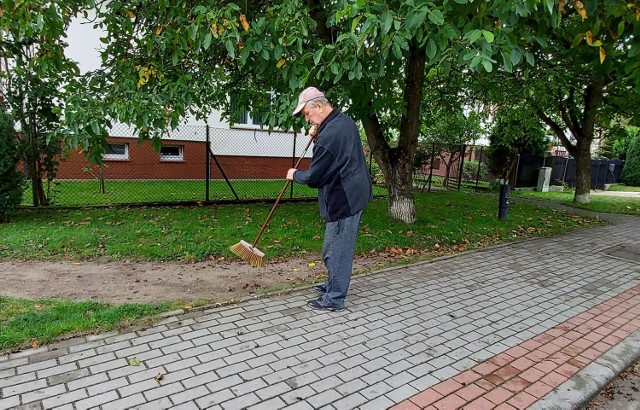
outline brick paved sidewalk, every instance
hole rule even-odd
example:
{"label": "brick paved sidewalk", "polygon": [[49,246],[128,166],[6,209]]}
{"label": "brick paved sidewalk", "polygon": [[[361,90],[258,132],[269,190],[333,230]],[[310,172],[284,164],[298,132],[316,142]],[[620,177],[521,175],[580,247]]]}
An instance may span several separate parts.
{"label": "brick paved sidewalk", "polygon": [[[627,259],[640,244],[640,217],[615,217],[616,224],[552,238],[532,240],[389,270],[354,279],[345,312],[315,312],[304,304],[315,295],[309,288],[286,295],[244,302],[234,306],[169,317],[147,329],[77,339],[47,347],[0,357],[0,409],[163,409],[384,409],[389,408],[474,409],[553,408],[574,408],[577,404],[560,395],[573,379],[615,350],[632,359],[640,354],[640,345],[628,341],[640,339],[640,264]],[[614,374],[609,370],[591,376],[609,378]],[[133,356],[141,362],[137,367],[127,363]]]}

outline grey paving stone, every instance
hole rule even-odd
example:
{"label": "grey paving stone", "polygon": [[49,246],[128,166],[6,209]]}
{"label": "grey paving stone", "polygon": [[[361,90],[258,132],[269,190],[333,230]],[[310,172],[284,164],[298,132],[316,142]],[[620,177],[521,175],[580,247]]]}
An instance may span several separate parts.
{"label": "grey paving stone", "polygon": [[266,382],[259,378],[252,380],[241,383],[231,387],[231,391],[233,392],[236,397],[239,397],[263,388],[267,386]]}
{"label": "grey paving stone", "polygon": [[361,410],[376,410],[387,409],[391,407],[395,404],[392,400],[385,396],[381,396],[360,405],[359,408]]}
{"label": "grey paving stone", "polygon": [[240,410],[245,409],[255,404],[260,402],[259,397],[253,393],[249,393],[240,397],[237,397],[228,401],[222,403],[222,408],[225,410]]}
{"label": "grey paving stone", "polygon": [[98,395],[112,390],[116,390],[122,387],[130,385],[129,384],[125,377],[117,379],[111,380],[89,386],[86,389],[90,397],[91,396]]}
{"label": "grey paving stone", "polygon": [[274,410],[281,409],[286,407],[286,403],[281,399],[276,397],[247,408],[250,410]]}
{"label": "grey paving stone", "polygon": [[174,394],[170,396],[171,401],[176,405],[181,405],[187,402],[194,401],[202,397],[209,395],[210,391],[203,385],[191,386],[183,381],[183,386],[185,386],[185,390],[180,393]]}
{"label": "grey paving stone", "polygon": [[16,374],[20,375],[32,372],[46,369],[51,368],[57,365],[56,359],[50,359],[41,361],[16,367]]}
{"label": "grey paving stone", "polygon": [[79,389],[96,384],[105,382],[109,379],[106,374],[102,373],[103,374],[92,375],[84,377],[71,381],[67,382],[67,386],[70,391]]}
{"label": "grey paving stone", "polygon": [[381,380],[385,380],[392,375],[384,369],[380,369],[361,377],[361,379],[365,382],[370,385],[374,384]]}
{"label": "grey paving stone", "polygon": [[45,388],[47,385],[46,380],[32,380],[18,384],[13,385],[0,389],[1,397],[6,398],[11,396],[18,395],[35,390]]}
{"label": "grey paving stone", "polygon": [[179,393],[185,391],[185,387],[179,382],[173,382],[175,383],[164,384],[155,388],[151,389],[146,389],[143,393],[147,401],[152,401],[162,397],[168,397],[174,394]]}
{"label": "grey paving stone", "polygon": [[[132,396],[109,402],[102,405],[102,408],[106,410],[127,410],[134,409],[138,406],[146,403],[147,401],[143,394],[139,393]],[[155,408],[161,408],[160,406]]]}
{"label": "grey paving stone", "polygon": [[255,391],[255,392],[262,401],[271,399],[277,396],[280,396],[287,392],[289,392],[293,389],[285,382],[280,382]]}
{"label": "grey paving stone", "polygon": [[111,402],[119,399],[119,398],[115,391],[110,391],[99,395],[90,397],[86,399],[78,401],[74,404],[77,410],[83,410],[97,407],[103,404]]}
{"label": "grey paving stone", "polygon": [[220,368],[215,370],[218,375],[223,378],[246,371],[250,369],[248,365],[244,362],[240,362],[232,365],[226,366]]}
{"label": "grey paving stone", "polygon": [[359,393],[354,393],[350,395],[336,401],[332,404],[335,408],[340,409],[355,409],[359,408],[362,404],[367,403],[369,400],[365,397]]}
{"label": "grey paving stone", "polygon": [[[169,398],[164,397],[164,398],[150,402],[134,407],[135,410],[152,410],[167,409],[175,407]],[[108,410],[106,407],[102,410]]]}
{"label": "grey paving stone", "polygon": [[19,375],[15,375],[15,370],[14,368],[14,373],[11,377],[5,378],[0,380],[0,392],[5,388],[11,386],[20,384],[32,381],[37,380],[37,376],[35,371]]}
{"label": "grey paving stone", "polygon": [[215,392],[223,390],[229,390],[231,393],[230,387],[237,385],[243,382],[243,379],[237,375],[233,375],[228,377],[219,379],[212,382],[206,384],[206,386],[211,392]]}
{"label": "grey paving stone", "polygon": [[309,386],[303,386],[298,388],[297,388],[285,393],[281,394],[280,397],[289,405],[295,404],[304,401],[306,398],[318,394]]}
{"label": "grey paving stone", "polygon": [[321,408],[326,405],[330,404],[342,398],[342,396],[336,390],[330,389],[322,392],[316,395],[307,398],[306,401],[314,408]]}
{"label": "grey paving stone", "polygon": [[67,391],[64,385],[57,385],[53,386],[30,391],[25,393],[20,396],[22,403],[40,402],[45,399],[59,395],[65,394]]}
{"label": "grey paving stone", "polygon": [[181,352],[189,349],[195,347],[194,343],[191,341],[187,340],[162,347],[161,350],[165,355],[176,353],[180,353]]}
{"label": "grey paving stone", "polygon": [[269,363],[269,367],[275,371],[281,370],[285,368],[292,368],[296,366],[301,364],[302,362],[297,356],[291,356],[293,357],[288,357]]}
{"label": "grey paving stone", "polygon": [[335,389],[344,396],[346,396],[359,391],[369,386],[368,384],[359,379],[354,379],[347,382],[337,386]]}
{"label": "grey paving stone", "polygon": [[312,389],[317,392],[323,392],[327,390],[332,389],[342,383],[340,379],[336,376],[330,376],[325,378],[322,378],[310,384]]}

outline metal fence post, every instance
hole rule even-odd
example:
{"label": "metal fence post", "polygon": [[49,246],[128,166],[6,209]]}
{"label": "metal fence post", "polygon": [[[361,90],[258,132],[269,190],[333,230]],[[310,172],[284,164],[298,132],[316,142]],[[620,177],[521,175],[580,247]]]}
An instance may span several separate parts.
{"label": "metal fence post", "polygon": [[478,158],[478,155],[476,155],[476,159],[478,162],[477,172],[476,177],[476,187],[475,185],[476,190],[478,189],[479,181],[480,169],[481,169],[483,153],[483,146],[481,146],[480,149],[480,158]]}
{"label": "metal fence post", "polygon": [[435,153],[435,143],[432,143],[431,159],[430,164],[429,183],[428,188],[428,192],[431,192],[431,187],[433,172],[434,161]]}
{"label": "metal fence post", "polygon": [[[294,131],[293,145],[292,162],[292,167],[294,167],[296,162],[296,148],[297,136],[297,132],[295,129]],[[293,187],[294,183],[290,183],[290,199],[293,199],[294,188]]]}
{"label": "metal fence post", "polygon": [[466,146],[467,145],[463,144],[461,146],[461,158],[459,171],[458,182],[458,190],[460,190],[462,185],[464,170],[464,162],[465,158]]}
{"label": "metal fence post", "polygon": [[520,154],[517,154],[516,166],[515,170],[513,188],[515,189],[517,186],[518,178],[518,174],[520,162]]}
{"label": "metal fence post", "polygon": [[206,185],[205,192],[205,202],[209,202],[210,198],[210,153],[209,155],[210,147],[210,130],[208,124],[206,124],[206,137],[205,158],[206,156],[205,163],[205,181]]}
{"label": "metal fence post", "polygon": [[566,173],[568,165],[569,159],[566,157],[564,157],[565,164],[562,177],[562,181],[563,185],[566,185]]}

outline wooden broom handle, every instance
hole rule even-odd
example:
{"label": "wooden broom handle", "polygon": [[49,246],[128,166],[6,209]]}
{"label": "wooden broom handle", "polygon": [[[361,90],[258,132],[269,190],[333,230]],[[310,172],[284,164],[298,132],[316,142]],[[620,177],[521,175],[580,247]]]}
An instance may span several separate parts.
{"label": "wooden broom handle", "polygon": [[[264,231],[274,212],[276,208],[283,196],[288,186],[291,181],[287,179],[285,184],[282,189],[278,197],[266,219],[261,228],[252,245],[252,247],[255,247]],[[302,154],[295,164],[293,168],[298,168],[298,167],[305,155],[312,142],[316,139],[314,138],[310,138]]]}

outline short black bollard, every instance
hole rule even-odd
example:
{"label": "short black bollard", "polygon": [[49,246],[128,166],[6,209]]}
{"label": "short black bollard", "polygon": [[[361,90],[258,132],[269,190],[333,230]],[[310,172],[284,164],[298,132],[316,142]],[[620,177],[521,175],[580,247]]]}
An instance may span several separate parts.
{"label": "short black bollard", "polygon": [[498,218],[502,220],[502,219],[506,219],[508,211],[508,207],[510,194],[509,185],[507,184],[500,185],[499,203]]}

